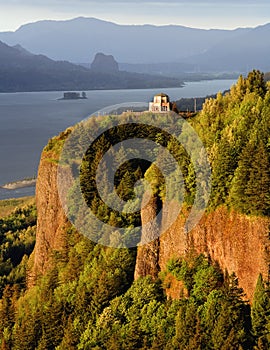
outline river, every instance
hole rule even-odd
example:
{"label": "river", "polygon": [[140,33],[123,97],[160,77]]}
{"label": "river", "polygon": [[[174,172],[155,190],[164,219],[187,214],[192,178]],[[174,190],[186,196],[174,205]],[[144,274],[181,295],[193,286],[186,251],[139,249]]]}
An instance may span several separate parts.
{"label": "river", "polygon": [[[64,95],[62,92],[5,93],[0,93],[0,186],[10,182],[17,181],[24,178],[36,176],[40,155],[44,146],[45,146],[50,138],[62,131],[68,127],[77,123],[93,113],[105,107],[116,104],[127,102],[143,102],[147,105],[156,93],[163,92],[169,95],[172,101],[184,97],[201,97],[228,89],[236,80],[212,80],[210,81],[192,82],[186,83],[184,87],[180,88],[149,89],[131,90],[95,90],[86,92],[88,99],[84,100],[57,100]],[[34,194],[34,187],[14,190],[8,190],[0,188],[0,199],[30,195]]]}

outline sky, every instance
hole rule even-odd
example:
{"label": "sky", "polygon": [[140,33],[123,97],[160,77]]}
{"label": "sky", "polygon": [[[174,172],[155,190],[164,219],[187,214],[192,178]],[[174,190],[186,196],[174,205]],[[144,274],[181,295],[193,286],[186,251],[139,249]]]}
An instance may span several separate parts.
{"label": "sky", "polygon": [[94,17],[110,21],[121,24],[146,24],[163,25],[174,24],[200,28],[210,28],[231,29],[239,27],[253,27],[270,22],[270,0],[259,0],[255,1],[247,0],[188,0],[170,0],[166,1],[156,0],[106,0],[104,1],[92,0],[0,0],[0,31],[13,31],[19,28],[23,24],[40,20],[47,19],[63,20],[81,16],[88,17]]}

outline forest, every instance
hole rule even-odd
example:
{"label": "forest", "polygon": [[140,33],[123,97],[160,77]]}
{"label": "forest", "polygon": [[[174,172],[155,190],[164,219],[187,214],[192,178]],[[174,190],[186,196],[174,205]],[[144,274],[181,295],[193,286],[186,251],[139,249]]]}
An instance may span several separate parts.
{"label": "forest", "polygon": [[[238,284],[237,276],[223,271],[217,263],[208,257],[190,249],[185,256],[170,259],[165,270],[160,273],[157,279],[148,276],[134,280],[134,272],[136,260],[136,248],[110,248],[94,242],[79,233],[71,226],[67,233],[67,243],[64,250],[53,252],[49,270],[30,288],[26,288],[33,257],[32,252],[35,244],[36,208],[32,206],[20,206],[0,220],[1,267],[0,286],[0,339],[1,349],[37,350],[96,349],[124,350],[129,349],[165,349],[266,350],[270,348],[270,295],[269,284],[259,274],[253,300],[248,300]],[[188,121],[198,133],[206,148],[212,170],[212,189],[207,211],[211,212],[224,205],[228,210],[235,210],[250,217],[269,217],[270,211],[270,89],[261,72],[254,69],[246,78],[241,76],[236,84],[226,94],[218,93],[216,97],[206,99],[201,112]],[[87,151],[80,174],[81,184],[87,204],[106,222],[116,227],[137,225],[141,218],[134,216],[118,217],[106,208],[96,193],[90,164],[96,165],[101,156],[98,147],[108,148],[110,142],[117,142],[114,129],[95,143],[96,149]],[[149,163],[128,162],[117,174],[115,182],[119,194],[123,199],[135,196],[131,188],[138,179],[145,176],[153,179],[155,193],[162,200],[164,195],[162,177]],[[194,183],[194,169],[190,164],[189,157],[181,147],[176,156],[180,164],[186,188],[184,199],[186,207],[192,206],[196,189]],[[175,145],[169,135],[156,135],[155,130],[143,129],[139,131],[142,136],[147,133],[155,140],[173,150]],[[168,276],[172,276],[181,283],[182,287],[178,299],[167,298]],[[49,141],[46,152],[59,151],[69,131]],[[71,192],[71,199],[76,205],[76,199]]]}

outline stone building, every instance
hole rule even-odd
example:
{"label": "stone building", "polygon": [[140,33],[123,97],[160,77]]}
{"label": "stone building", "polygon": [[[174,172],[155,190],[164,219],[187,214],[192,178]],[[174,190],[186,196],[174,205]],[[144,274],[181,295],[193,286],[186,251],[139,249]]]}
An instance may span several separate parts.
{"label": "stone building", "polygon": [[149,111],[154,112],[166,112],[171,111],[171,105],[170,101],[169,96],[163,93],[161,93],[154,96],[154,101],[149,103]]}

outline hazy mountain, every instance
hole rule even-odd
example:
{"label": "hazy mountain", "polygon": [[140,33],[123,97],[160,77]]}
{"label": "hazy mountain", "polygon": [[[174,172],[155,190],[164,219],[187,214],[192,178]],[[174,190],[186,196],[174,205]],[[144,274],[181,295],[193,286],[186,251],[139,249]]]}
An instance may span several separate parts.
{"label": "hazy mountain", "polygon": [[59,60],[67,60],[73,62],[89,62],[93,60],[94,56],[97,52],[103,52],[107,54],[112,54],[118,62],[135,63],[149,63],[180,62],[188,57],[203,53],[224,40],[231,40],[240,36],[244,33],[248,33],[251,29],[223,30],[207,30],[190,28],[182,26],[171,25],[165,26],[141,25],[120,25],[92,18],[80,18],[64,21],[41,21],[24,25],[14,32],[8,32],[0,33],[0,39],[10,45],[14,45],[19,44],[33,53],[46,55],[51,58]]}
{"label": "hazy mountain", "polygon": [[196,71],[196,64],[186,63],[169,62],[163,63],[156,63],[140,64],[120,63],[119,65],[120,69],[131,72],[146,73],[158,74],[167,75],[172,75],[174,76],[178,74],[182,75],[182,73],[187,72],[192,72]]}
{"label": "hazy mountain", "polygon": [[267,25],[257,27],[247,32],[243,32],[239,35],[230,39],[226,39],[210,48],[204,53],[190,58],[189,60],[190,64],[194,64],[196,66],[202,71],[238,71],[247,72],[255,68],[265,71],[269,71],[270,67],[270,43],[269,39],[270,35],[270,24],[265,24]]}
{"label": "hazy mountain", "polygon": [[234,30],[205,30],[173,25],[164,26],[142,25],[121,25],[92,18],[79,17],[71,20],[61,21],[41,21],[24,25],[14,32],[6,32],[0,33],[0,39],[10,45],[20,45],[25,49],[36,54],[42,54],[57,60],[66,60],[77,63],[83,62],[89,66],[97,52],[113,55],[117,62],[121,62],[120,69],[135,72],[168,75],[177,74],[183,72],[243,72],[255,68],[266,70],[270,70],[269,56],[270,50],[270,24],[265,25],[254,28],[241,28]]}
{"label": "hazy mountain", "polygon": [[124,72],[106,73],[92,71],[86,68],[64,61],[55,61],[43,55],[35,55],[30,53],[20,46],[11,47],[0,41],[0,92],[31,91],[70,90],[112,89],[123,88],[146,88],[169,87],[181,86],[179,79],[161,77],[142,74]]}

